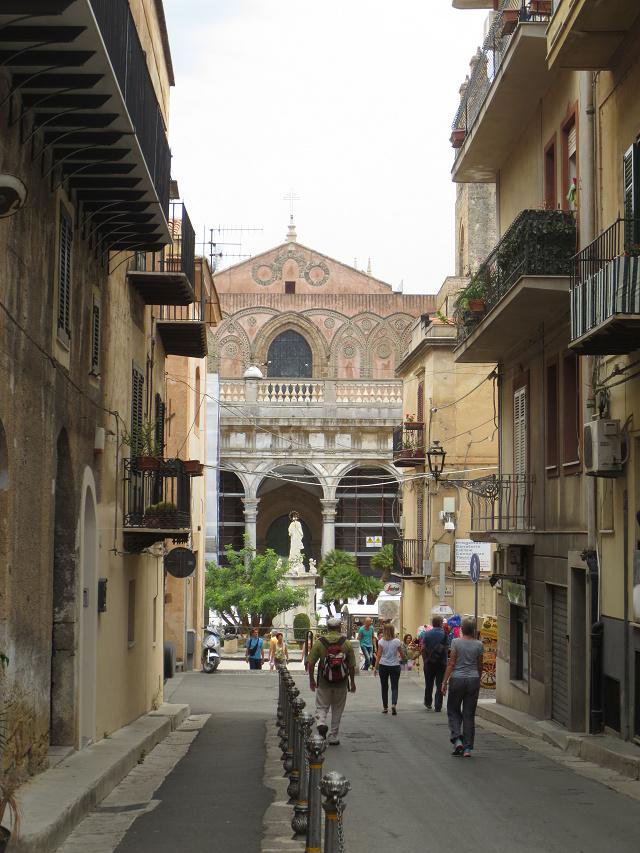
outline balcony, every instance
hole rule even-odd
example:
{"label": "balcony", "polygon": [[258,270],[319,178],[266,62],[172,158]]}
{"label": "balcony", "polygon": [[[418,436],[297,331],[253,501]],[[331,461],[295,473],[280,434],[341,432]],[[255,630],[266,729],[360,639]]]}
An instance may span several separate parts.
{"label": "balcony", "polygon": [[548,67],[594,70],[612,68],[616,55],[625,39],[640,16],[640,6],[636,0],[556,0],[554,13],[547,36]]}
{"label": "balcony", "polygon": [[407,467],[413,468],[425,465],[425,431],[424,424],[419,422],[407,422],[393,431],[393,464],[398,468]]}
{"label": "balcony", "polygon": [[152,470],[143,469],[136,459],[125,459],[123,483],[124,499],[124,517],[123,522],[124,544],[128,551],[137,552],[157,542],[170,539],[176,542],[186,542],[190,534],[191,523],[190,479],[180,459],[157,460],[159,464]]}
{"label": "balcony", "polygon": [[[504,354],[524,341],[538,334],[540,323],[569,311],[570,276],[576,244],[576,229],[573,214],[560,211],[526,210],[517,217],[458,298],[456,313],[459,343],[455,351],[457,362],[488,363],[499,361]],[[471,310],[474,299],[480,301],[478,310]]]}
{"label": "balcony", "polygon": [[[199,257],[195,263],[194,299],[189,305],[171,304],[154,306],[153,313],[156,320],[156,330],[163,344],[166,355],[174,355],[197,358],[204,358],[208,352],[207,327],[215,325],[218,321],[217,304],[217,297],[207,261]],[[169,257],[166,263],[183,263],[182,258],[173,260]]]}
{"label": "balcony", "polygon": [[551,0],[502,0],[488,33],[472,64],[472,72],[464,87],[460,104],[454,120],[451,141],[456,151],[452,175],[455,182],[493,182],[498,171],[517,143],[537,107],[539,100],[551,84],[546,61],[546,28],[551,12]]}
{"label": "balcony", "polygon": [[157,249],[169,239],[166,217],[169,198],[170,153],[163,119],[127,0],[39,0],[35,2],[8,1],[0,4],[0,64],[8,74],[11,98],[9,124],[27,128],[32,119],[34,132],[25,132],[20,140],[32,159],[41,159],[44,175],[53,175],[53,184],[62,180],[82,207],[88,234],[98,239],[103,249]]}
{"label": "balcony", "polygon": [[619,219],[575,257],[574,272],[571,284],[571,347],[581,355],[627,354],[640,349],[640,220]]}
{"label": "balcony", "polygon": [[533,536],[535,529],[533,509],[533,492],[534,478],[529,475],[506,475],[499,477],[488,477],[474,481],[474,489],[467,492],[471,508],[471,537],[476,541],[502,542],[510,544],[528,545],[533,543]]}
{"label": "balcony", "polygon": [[395,539],[393,543],[393,567],[392,574],[405,580],[425,580],[425,562],[429,557],[429,545],[427,541],[416,539]]}
{"label": "balcony", "polygon": [[392,409],[394,418],[402,407],[402,382],[345,380],[275,379],[223,380],[220,386],[220,400],[224,403],[255,403],[285,407],[305,406],[310,408],[328,405],[338,408],[352,406],[363,407],[359,416],[365,419],[370,412],[372,417],[379,417],[381,409]]}
{"label": "balcony", "polygon": [[195,284],[195,233],[184,204],[177,202],[171,202],[169,212],[169,226],[171,234],[171,242],[158,251],[150,254],[136,253],[134,268],[127,271],[127,278],[147,305],[191,305],[195,300],[194,290]]}
{"label": "balcony", "polygon": [[452,0],[452,6],[457,9],[495,9],[498,0]]}

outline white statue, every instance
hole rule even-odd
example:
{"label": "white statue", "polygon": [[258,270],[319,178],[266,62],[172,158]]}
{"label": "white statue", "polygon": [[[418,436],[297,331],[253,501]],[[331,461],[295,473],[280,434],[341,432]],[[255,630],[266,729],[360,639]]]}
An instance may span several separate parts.
{"label": "white statue", "polygon": [[300,574],[304,573],[304,566],[302,558],[303,536],[303,530],[297,512],[294,511],[290,513],[290,524],[288,528],[288,532],[290,540],[289,563],[289,572]]}
{"label": "white statue", "polygon": [[310,557],[309,562],[309,573],[311,574],[315,574],[316,572],[316,560]]}

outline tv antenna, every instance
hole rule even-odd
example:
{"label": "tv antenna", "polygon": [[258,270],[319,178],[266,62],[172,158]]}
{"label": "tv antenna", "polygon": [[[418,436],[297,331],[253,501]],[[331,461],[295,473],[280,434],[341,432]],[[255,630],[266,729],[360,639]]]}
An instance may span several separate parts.
{"label": "tv antenna", "polygon": [[[206,229],[203,229],[203,237],[202,246],[203,254],[207,254],[212,272],[216,271],[222,258],[248,259],[253,255],[242,252],[242,232],[262,232],[264,228],[253,226],[230,226],[218,225],[209,228],[209,240],[206,239]],[[240,241],[230,241],[223,239],[228,234],[234,234],[240,237]],[[230,251],[222,247],[238,247],[239,251]]]}

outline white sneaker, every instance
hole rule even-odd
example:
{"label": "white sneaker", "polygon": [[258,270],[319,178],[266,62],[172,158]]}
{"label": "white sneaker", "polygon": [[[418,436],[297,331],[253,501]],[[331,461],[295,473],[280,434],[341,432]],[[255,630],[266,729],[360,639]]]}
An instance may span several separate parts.
{"label": "white sneaker", "polygon": [[328,744],[331,745],[338,745],[340,744],[340,740],[335,736],[330,736],[328,740]]}

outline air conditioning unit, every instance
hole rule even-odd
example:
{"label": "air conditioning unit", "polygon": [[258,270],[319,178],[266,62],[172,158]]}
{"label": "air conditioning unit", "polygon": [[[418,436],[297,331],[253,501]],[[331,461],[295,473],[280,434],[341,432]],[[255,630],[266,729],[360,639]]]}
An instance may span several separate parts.
{"label": "air conditioning unit", "polygon": [[588,475],[598,477],[618,477],[623,469],[623,444],[620,429],[619,420],[599,418],[584,425],[584,457],[585,471]]}

